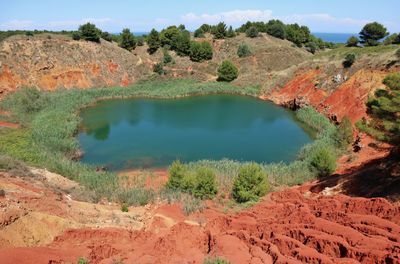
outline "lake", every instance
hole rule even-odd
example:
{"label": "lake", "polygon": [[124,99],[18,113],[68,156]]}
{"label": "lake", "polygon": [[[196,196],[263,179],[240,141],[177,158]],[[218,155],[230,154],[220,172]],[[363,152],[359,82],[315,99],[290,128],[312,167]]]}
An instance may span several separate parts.
{"label": "lake", "polygon": [[81,161],[88,164],[103,166],[110,170],[118,170],[138,168],[154,168],[167,166],[177,159],[186,162],[204,159],[219,160],[225,158],[242,161],[269,162],[289,162],[294,160],[302,146],[312,141],[312,137],[296,119],[293,112],[265,101],[250,97],[229,95],[208,95],[174,99],[126,99],[99,101],[96,105],[86,108],[81,111],[82,124],[78,139],[84,154]]}

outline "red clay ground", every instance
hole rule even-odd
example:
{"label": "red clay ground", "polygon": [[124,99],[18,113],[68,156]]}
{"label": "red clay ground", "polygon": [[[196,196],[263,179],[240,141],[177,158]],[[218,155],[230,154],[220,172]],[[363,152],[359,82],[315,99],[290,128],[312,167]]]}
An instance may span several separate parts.
{"label": "red clay ground", "polygon": [[[0,189],[6,190],[6,196],[0,200],[0,263],[75,263],[79,257],[84,257],[92,263],[110,263],[121,260],[125,263],[201,263],[206,256],[220,256],[234,263],[400,263],[400,204],[390,202],[383,198],[366,198],[345,196],[340,192],[354,195],[345,183],[360,177],[356,172],[366,169],[373,158],[385,159],[388,154],[383,144],[380,149],[368,147],[354,157],[352,163],[343,159],[342,163],[348,167],[329,179],[329,185],[324,179],[268,195],[259,204],[238,213],[226,214],[212,206],[200,213],[184,216],[179,204],[169,205],[161,202],[145,207],[130,208],[129,213],[122,213],[117,204],[93,204],[72,200],[66,192],[73,192],[76,184],[57,175],[41,170],[35,172],[37,176],[28,178],[11,177],[7,174],[0,174]],[[389,181],[396,192],[400,176]],[[156,172],[162,182],[166,172]],[[380,168],[375,163],[371,168]],[[383,177],[389,171],[382,171]],[[374,197],[372,193],[363,196]],[[374,178],[380,175],[374,172]],[[353,162],[357,167],[350,167]],[[130,177],[137,177],[134,172]],[[366,186],[370,191],[372,186]],[[153,185],[156,181],[147,184]]]}

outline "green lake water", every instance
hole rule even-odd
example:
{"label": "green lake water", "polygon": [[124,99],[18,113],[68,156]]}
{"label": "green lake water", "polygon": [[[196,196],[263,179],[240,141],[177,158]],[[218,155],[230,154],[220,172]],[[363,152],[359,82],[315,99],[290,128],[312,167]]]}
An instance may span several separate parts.
{"label": "green lake water", "polygon": [[176,99],[125,99],[100,101],[94,106],[83,109],[81,113],[82,123],[78,139],[84,154],[81,161],[85,163],[104,166],[110,170],[119,170],[137,168],[152,168],[168,166],[173,161],[177,159],[186,162],[204,159],[219,160],[225,158],[241,161],[270,162],[289,162],[294,160],[302,146],[312,141],[312,137],[295,118],[293,112],[268,102],[249,97],[229,95],[208,95]]}

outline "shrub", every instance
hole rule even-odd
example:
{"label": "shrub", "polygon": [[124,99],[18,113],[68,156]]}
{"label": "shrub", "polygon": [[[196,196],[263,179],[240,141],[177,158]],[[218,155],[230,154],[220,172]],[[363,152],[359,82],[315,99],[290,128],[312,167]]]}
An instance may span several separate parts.
{"label": "shrub", "polygon": [[82,257],[80,257],[77,262],[77,264],[90,264],[90,263],[86,258]]}
{"label": "shrub", "polygon": [[74,31],[72,34],[72,39],[75,40],[80,40],[81,38],[81,36],[79,32],[78,31]]}
{"label": "shrub", "polygon": [[241,43],[238,48],[237,53],[237,54],[240,58],[245,57],[252,55],[252,53],[249,46],[247,44],[243,43]]}
{"label": "shrub", "polygon": [[373,128],[384,133],[381,139],[388,141],[394,144],[398,144],[400,141],[400,95],[400,73],[391,73],[386,76],[383,82],[387,87],[388,89],[384,90],[382,89],[375,91],[375,96],[369,100],[367,104],[368,110],[371,115],[373,119],[371,123]]}
{"label": "shrub", "polygon": [[153,67],[153,72],[158,73],[156,74],[163,75],[165,73],[163,67],[164,66],[163,63],[156,63]]}
{"label": "shrub", "polygon": [[308,27],[304,26],[300,26],[297,24],[289,24],[291,25],[287,25],[285,31],[287,40],[288,40],[292,42],[298,47],[300,47],[310,39],[310,31]]}
{"label": "shrub", "polygon": [[213,52],[212,47],[210,43],[205,41],[203,42],[197,42],[193,41],[191,44],[190,51],[190,59],[193,61],[197,62],[201,62],[207,60],[211,60],[213,56]]}
{"label": "shrub", "polygon": [[267,23],[267,27],[266,31],[268,34],[277,38],[284,39],[285,37],[285,27],[284,23],[279,20],[271,20]]}
{"label": "shrub", "polygon": [[347,40],[346,45],[348,47],[357,47],[358,43],[359,43],[359,39],[355,36],[352,36]]}
{"label": "shrub", "polygon": [[230,264],[230,262],[226,260],[219,257],[212,258],[206,257],[208,258],[204,259],[203,264]]}
{"label": "shrub", "polygon": [[119,45],[120,47],[129,50],[127,51],[131,51],[136,48],[136,40],[133,34],[132,34],[128,28],[124,28],[121,35],[121,40]]}
{"label": "shrub", "polygon": [[342,120],[337,129],[335,134],[335,138],[338,147],[344,149],[348,147],[353,141],[354,140],[353,135],[353,130],[352,125],[350,120],[346,115]]}
{"label": "shrub", "polygon": [[254,26],[250,27],[250,28],[246,30],[246,36],[252,38],[254,38],[258,37],[259,33],[258,29]]}
{"label": "shrub", "polygon": [[205,205],[203,201],[190,195],[188,195],[182,200],[181,200],[184,214],[187,215],[189,215],[195,212],[199,212],[203,211],[206,206]]}
{"label": "shrub", "polygon": [[162,30],[160,34],[160,37],[161,45],[165,47],[169,47],[173,50],[176,50],[176,46],[177,40],[181,32],[182,31],[175,26],[171,26],[167,28]]}
{"label": "shrub", "polygon": [[400,61],[400,49],[398,49],[395,53],[395,54]]}
{"label": "shrub", "polygon": [[163,61],[164,65],[173,62],[173,58],[172,57],[169,53],[168,50],[163,50]]}
{"label": "shrub", "polygon": [[187,172],[187,168],[178,160],[173,162],[169,168],[169,177],[166,185],[167,187],[168,188],[176,190],[181,189],[183,182],[185,176]]}
{"label": "shrub", "polygon": [[353,53],[350,53],[346,54],[345,58],[342,64],[343,64],[344,67],[347,68],[351,67],[354,63],[356,58],[356,55]]}
{"label": "shrub", "polygon": [[121,206],[121,211],[124,212],[129,212],[129,208],[127,204],[123,203]]}
{"label": "shrub", "polygon": [[267,176],[261,167],[261,166],[255,163],[251,163],[241,167],[238,174],[233,183],[232,196],[236,201],[241,203],[246,202],[253,201],[257,201],[259,198],[267,193],[269,189],[269,184],[267,180]]}
{"label": "shrub", "polygon": [[227,34],[227,30],[226,25],[224,22],[221,22],[211,28],[211,32],[214,36],[215,39],[223,39],[225,38]]}
{"label": "shrub", "polygon": [[149,49],[148,50],[150,54],[154,53],[160,47],[161,43],[159,33],[154,29],[153,28],[147,37],[147,43],[149,47]]}
{"label": "shrub", "polygon": [[327,176],[331,174],[335,171],[336,167],[336,157],[333,151],[330,147],[322,146],[321,146],[311,153],[311,160],[310,164],[316,171],[318,176]]}
{"label": "shrub", "polygon": [[188,168],[179,161],[174,161],[169,169],[169,178],[166,187],[173,190],[180,190],[192,194],[195,198],[204,199],[209,199],[215,196],[217,192],[216,176],[213,171],[205,167],[197,168],[195,172],[189,171]]}
{"label": "shrub", "polygon": [[185,56],[189,55],[191,46],[190,34],[189,31],[185,30],[179,34],[175,41],[175,47],[174,49],[179,56]]}
{"label": "shrub", "polygon": [[387,29],[381,24],[376,22],[372,22],[365,25],[362,30],[359,34],[360,34],[361,41],[360,42],[366,46],[375,46],[379,44],[379,40],[383,38],[388,35]]}
{"label": "shrub", "polygon": [[198,28],[198,29],[194,31],[194,37],[197,38],[204,38],[205,36],[205,35],[202,29],[200,28]]}
{"label": "shrub", "polygon": [[112,42],[112,35],[110,33],[106,32],[102,32],[101,34],[101,38],[102,38],[107,41]]}
{"label": "shrub", "polygon": [[227,39],[228,38],[232,38],[236,36],[236,34],[232,27],[233,26],[230,26],[226,34]]}
{"label": "shrub", "polygon": [[101,32],[94,24],[88,23],[85,24],[80,26],[79,29],[79,33],[82,39],[87,40],[85,41],[100,42],[100,34]]}
{"label": "shrub", "polygon": [[155,192],[153,190],[144,188],[142,187],[134,187],[136,188],[126,189],[122,189],[117,191],[116,194],[117,197],[119,202],[122,203],[121,209],[121,211],[125,205],[127,207],[131,205],[136,206],[142,206],[147,204],[153,200],[155,196]]}
{"label": "shrub", "polygon": [[222,62],[218,69],[218,81],[230,82],[232,81],[238,77],[238,70],[236,66],[231,62],[227,60],[226,60]]}
{"label": "shrub", "polygon": [[386,38],[384,39],[383,43],[384,45],[399,44],[397,43],[396,43],[399,38],[399,35],[397,33],[393,33],[395,34],[392,34]]}
{"label": "shrub", "polygon": [[306,50],[311,53],[314,54],[315,54],[316,50],[317,52],[318,47],[316,43],[314,42],[309,42],[305,44]]}
{"label": "shrub", "polygon": [[207,168],[203,167],[198,169],[195,175],[194,185],[191,191],[194,197],[201,199],[210,199],[212,198],[216,195],[217,191],[216,177],[213,171]]}

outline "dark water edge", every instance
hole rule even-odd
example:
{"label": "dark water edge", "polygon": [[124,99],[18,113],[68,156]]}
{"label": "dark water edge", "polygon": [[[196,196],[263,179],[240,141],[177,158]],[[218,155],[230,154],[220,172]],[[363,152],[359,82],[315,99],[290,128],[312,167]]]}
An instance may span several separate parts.
{"label": "dark water edge", "polygon": [[93,165],[104,166],[110,170],[165,167],[177,159],[187,162],[203,159],[219,160],[225,158],[241,161],[251,161],[267,163],[272,162],[290,162],[296,159],[297,154],[302,146],[312,141],[312,134],[295,117],[293,112],[268,102],[249,97],[229,95],[209,95],[176,99],[125,99],[100,101],[94,106],[83,109],[81,113],[83,130],[77,136],[82,149],[85,153],[81,161]]}

